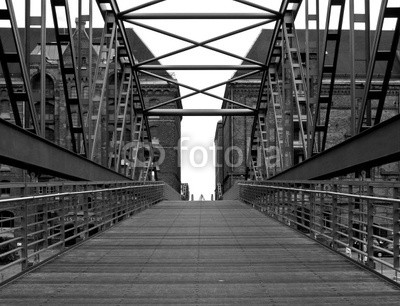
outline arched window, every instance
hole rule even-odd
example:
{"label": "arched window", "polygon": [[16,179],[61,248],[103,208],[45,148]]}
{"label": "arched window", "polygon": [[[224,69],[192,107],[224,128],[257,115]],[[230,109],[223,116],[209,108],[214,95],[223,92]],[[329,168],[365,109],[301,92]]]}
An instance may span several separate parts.
{"label": "arched window", "polygon": [[88,86],[84,86],[83,89],[83,99],[89,99],[89,88]]}
{"label": "arched window", "polygon": [[71,86],[70,93],[70,98],[72,99],[77,98],[77,90],[76,86]]}
{"label": "arched window", "polygon": [[8,188],[7,183],[10,183],[10,181],[6,180],[2,180],[0,183],[0,198],[10,197],[11,191],[9,187]]}
{"label": "arched window", "polygon": [[14,213],[13,213],[9,211],[0,211],[0,228],[14,228]]}

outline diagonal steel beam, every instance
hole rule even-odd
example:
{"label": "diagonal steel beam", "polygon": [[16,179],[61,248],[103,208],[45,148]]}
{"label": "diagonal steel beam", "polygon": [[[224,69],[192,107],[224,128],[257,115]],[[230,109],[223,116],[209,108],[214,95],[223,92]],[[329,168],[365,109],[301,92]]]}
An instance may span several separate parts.
{"label": "diagonal steel beam", "polygon": [[146,60],[137,64],[139,66],[163,59],[180,53],[185,52],[198,47],[203,47],[213,51],[218,52],[225,55],[240,59],[247,62],[252,63],[256,65],[264,66],[264,64],[258,61],[248,58],[214,47],[207,45],[213,42],[218,41],[223,39],[255,28],[261,26],[265,25],[269,23],[274,22],[274,20],[270,20],[264,21],[223,34],[201,42],[198,42],[176,34],[154,27],[138,22],[129,20],[128,22],[134,25],[171,37],[191,44],[193,45],[189,46],[169,52],[165,54]]}
{"label": "diagonal steel beam", "polygon": [[0,118],[0,148],[0,162],[5,164],[41,174],[47,174],[70,180],[81,180],[98,181],[103,180],[108,181],[127,180],[126,177],[93,162],[81,156],[59,146],[45,139],[27,131]]}
{"label": "diagonal steel beam", "polygon": [[155,106],[146,109],[147,111],[158,108],[171,103],[199,94],[204,94],[220,100],[222,100],[235,105],[245,108],[253,110],[253,108],[241,103],[209,93],[207,91],[235,81],[255,74],[260,72],[258,71],[253,71],[249,73],[243,75],[220,83],[215,84],[206,88],[200,90],[191,86],[157,75],[146,71],[142,71],[142,73],[177,85],[191,90],[195,92],[189,94],[172,99],[161,103]]}
{"label": "diagonal steel beam", "polygon": [[303,162],[271,178],[273,180],[298,180],[321,179],[326,179],[348,174],[388,163],[395,162],[400,160],[400,115],[396,116],[368,129],[368,130],[349,139],[310,158]]}

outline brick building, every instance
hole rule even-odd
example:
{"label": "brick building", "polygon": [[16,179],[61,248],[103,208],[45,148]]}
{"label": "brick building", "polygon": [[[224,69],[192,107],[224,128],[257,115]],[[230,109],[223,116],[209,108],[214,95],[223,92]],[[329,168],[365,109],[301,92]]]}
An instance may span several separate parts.
{"label": "brick building", "polygon": [[[54,29],[47,29],[46,62],[46,104],[45,111],[46,129],[45,138],[63,147],[71,149],[71,144],[67,122],[66,108],[62,82],[60,73],[57,46],[54,42],[55,38]],[[179,193],[181,186],[177,147],[181,132],[180,127],[181,117],[149,117],[149,123],[153,142],[158,144],[165,150],[165,158],[158,166],[158,179],[166,182]],[[99,146],[96,152],[95,161],[107,167],[111,147],[110,143],[112,138],[115,92],[112,83],[115,74],[111,68],[109,75],[101,77],[108,77],[110,81],[107,92],[107,106],[101,114],[101,129]],[[87,120],[89,97],[89,73],[88,64],[90,41],[83,22],[80,27],[78,23],[73,35],[74,47],[78,47],[78,37],[81,37],[80,45],[81,65],[80,73],[81,79],[81,103],[83,118]],[[141,82],[142,91],[146,107],[160,103],[180,96],[179,87],[165,81],[143,75],[139,75]],[[32,29],[30,39],[30,75],[36,110],[40,114],[40,56],[42,49],[40,42],[40,29]],[[136,33],[131,29],[127,29],[127,36],[131,47],[137,60],[142,61],[155,57]],[[12,182],[30,180],[23,170],[10,167],[6,165],[0,165],[0,181],[5,182]],[[0,118],[12,122],[13,116],[4,80],[0,74]],[[92,60],[94,73],[97,59],[100,55],[103,62],[105,59],[103,54],[99,54],[102,29],[93,29],[93,56]],[[10,29],[1,28],[0,33],[4,41],[12,39]],[[22,85],[21,76],[15,73],[19,70],[11,68],[12,78],[16,79],[14,83]],[[156,73],[164,77],[174,79],[174,77],[165,71],[157,71]],[[40,181],[55,180],[50,177],[41,175],[36,179]],[[175,105],[167,106],[173,108],[181,108],[181,103],[178,99]],[[24,110],[22,105],[19,109],[22,118],[24,118]],[[2,188],[3,196],[7,196],[8,188]],[[65,59],[71,61],[71,55],[64,54]],[[20,34],[23,39],[24,30],[20,29]],[[72,79],[69,87],[73,86]]]}
{"label": "brick building", "polygon": [[[246,163],[249,158],[249,146],[253,117],[224,117],[221,123],[217,125],[215,138],[216,152],[216,160],[224,160],[216,166],[216,191],[219,183],[223,193],[229,190],[237,180],[246,179]],[[349,51],[349,31],[343,31],[340,46],[340,50],[333,96],[333,102],[328,133],[326,148],[332,147],[351,136],[350,123],[351,114],[350,91],[350,73],[351,61]],[[261,79],[261,74],[246,78],[227,84],[224,97],[254,107],[258,97]],[[400,58],[399,53],[393,67],[382,120],[391,117],[400,112],[399,100],[400,86]],[[272,35],[272,31],[264,28],[246,56],[260,62],[265,62],[267,53]],[[311,103],[315,103],[318,87],[318,71],[316,51],[311,48],[310,52],[309,79]],[[355,69],[356,77],[356,95],[357,105],[361,101],[365,80],[365,62],[357,61]],[[303,159],[298,149],[300,140],[299,136],[292,124],[291,131],[293,142],[291,146],[291,159],[283,166],[287,168],[298,163]],[[379,167],[374,173],[375,178],[388,179],[399,179],[399,163]],[[364,48],[363,41],[364,31],[355,31],[355,36],[357,43],[357,58],[363,58]],[[305,30],[297,30],[299,40],[301,57],[305,62]],[[274,127],[273,114],[270,110],[267,114],[267,123],[270,127]],[[269,139],[276,142],[275,131],[271,128],[268,131]],[[383,69],[378,63],[375,70],[377,78],[383,74]],[[388,41],[392,33],[382,32],[382,42]],[[244,72],[238,71],[233,77],[237,76]],[[327,85],[327,79],[322,83]],[[323,35],[321,30],[321,43]],[[322,90],[326,89],[324,84]]]}

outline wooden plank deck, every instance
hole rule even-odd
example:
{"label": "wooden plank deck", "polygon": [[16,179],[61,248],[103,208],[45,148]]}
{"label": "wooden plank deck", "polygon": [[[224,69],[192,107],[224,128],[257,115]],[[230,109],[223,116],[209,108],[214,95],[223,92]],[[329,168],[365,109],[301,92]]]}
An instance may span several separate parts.
{"label": "wooden plank deck", "polygon": [[399,305],[400,297],[399,288],[364,270],[315,242],[238,201],[219,201],[215,202],[163,202],[123,222],[41,267],[7,285],[0,290],[0,304],[11,305],[105,304],[110,305],[128,304],[132,305],[155,304],[229,304],[263,304],[320,305],[324,304],[347,305]]}

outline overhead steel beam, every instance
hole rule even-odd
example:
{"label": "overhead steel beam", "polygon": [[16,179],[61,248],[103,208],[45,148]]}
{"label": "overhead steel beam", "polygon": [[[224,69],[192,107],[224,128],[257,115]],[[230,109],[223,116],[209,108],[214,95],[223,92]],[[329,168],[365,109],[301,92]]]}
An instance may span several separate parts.
{"label": "overhead steel beam", "polygon": [[258,65],[143,65],[139,67],[136,69],[141,70],[261,70],[266,69],[264,65],[264,67],[262,67]]}
{"label": "overhead steel beam", "polygon": [[296,180],[327,179],[343,175],[400,160],[400,114],[369,129],[364,132],[353,137],[308,159],[301,163],[271,178],[271,180]]}
{"label": "overhead steel beam", "polygon": [[33,172],[52,175],[61,178],[72,180],[101,181],[129,180],[128,178],[109,169],[101,166],[83,157],[68,150],[58,146],[47,140],[31,133],[23,129],[4,120],[0,119],[0,149],[0,163],[28,170]]}
{"label": "overhead steel beam", "polygon": [[141,19],[161,19],[165,20],[170,19],[223,19],[276,19],[280,18],[280,15],[273,14],[267,13],[130,13],[117,16],[122,20],[127,20],[132,19],[136,20]]}
{"label": "overhead steel beam", "polygon": [[255,110],[243,109],[155,109],[144,112],[148,116],[254,116]]}

